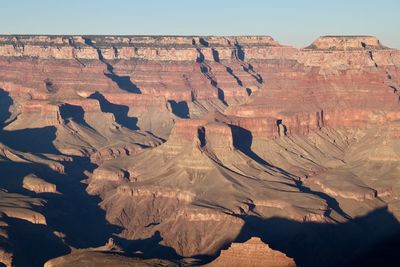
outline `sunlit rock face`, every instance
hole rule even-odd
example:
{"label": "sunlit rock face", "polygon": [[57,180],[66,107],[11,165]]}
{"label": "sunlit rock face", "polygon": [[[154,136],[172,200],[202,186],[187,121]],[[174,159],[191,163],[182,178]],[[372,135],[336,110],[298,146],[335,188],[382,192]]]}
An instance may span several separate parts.
{"label": "sunlit rock face", "polygon": [[258,238],[253,237],[244,243],[233,243],[227,250],[223,250],[218,258],[206,266],[216,266],[260,266],[283,267],[295,267],[296,265],[293,259],[289,258],[285,254],[278,251],[272,250],[269,246],[265,244]]}
{"label": "sunlit rock face", "polygon": [[[282,45],[269,36],[22,36],[0,36],[0,260],[7,266],[66,266],[87,261],[149,265],[153,264],[231,266],[246,262],[248,266],[306,266],[350,266],[371,255],[371,264],[380,258],[379,247],[397,247],[392,237],[399,234],[400,202],[400,94],[400,51],[385,46],[374,36],[322,36],[303,49]],[[92,250],[104,244],[111,236],[119,251]],[[395,260],[397,255],[387,251],[385,262]],[[249,239],[258,235],[265,244],[258,239]]]}

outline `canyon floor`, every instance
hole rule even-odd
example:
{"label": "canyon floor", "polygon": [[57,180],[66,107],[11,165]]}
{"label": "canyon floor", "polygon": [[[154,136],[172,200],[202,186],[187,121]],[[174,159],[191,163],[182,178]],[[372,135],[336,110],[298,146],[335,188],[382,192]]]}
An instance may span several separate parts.
{"label": "canyon floor", "polygon": [[300,49],[280,44],[270,36],[52,36],[4,35],[0,38],[0,266],[320,266],[399,266],[400,241],[400,50],[386,47],[374,36],[322,36],[307,47]]}

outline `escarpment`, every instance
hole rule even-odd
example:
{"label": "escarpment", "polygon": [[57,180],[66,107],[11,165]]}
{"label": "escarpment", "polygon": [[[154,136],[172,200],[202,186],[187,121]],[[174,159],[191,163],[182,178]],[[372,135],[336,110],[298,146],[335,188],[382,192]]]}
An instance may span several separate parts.
{"label": "escarpment", "polygon": [[[2,35],[0,39],[0,245],[0,261],[6,265],[63,266],[93,262],[130,265],[195,266],[206,264],[210,266],[266,266],[344,266],[356,262],[382,243],[389,242],[399,232],[400,204],[399,164],[400,160],[400,51],[385,46],[374,36],[322,36],[307,47],[298,49],[280,44],[269,36],[55,36]],[[111,238],[118,251],[101,247]]]}

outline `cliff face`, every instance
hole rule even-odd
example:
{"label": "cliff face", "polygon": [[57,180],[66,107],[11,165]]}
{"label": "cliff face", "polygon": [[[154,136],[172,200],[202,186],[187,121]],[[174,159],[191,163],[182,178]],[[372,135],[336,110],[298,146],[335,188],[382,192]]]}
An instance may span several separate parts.
{"label": "cliff face", "polygon": [[[41,243],[47,252],[38,258],[27,256],[9,241],[2,251],[9,264],[12,248],[16,248],[17,261],[38,265],[68,252],[70,247],[85,248],[102,244],[113,234],[128,253],[140,250],[149,258],[164,254],[171,258],[206,256],[215,257],[224,246],[244,234],[262,236],[304,266],[334,266],[343,263],[340,253],[354,249],[351,235],[336,242],[315,241],[298,234],[299,228],[352,224],[355,218],[367,216],[377,209],[386,209],[399,219],[400,108],[400,51],[383,46],[376,37],[364,36],[324,36],[303,49],[284,46],[267,36],[214,37],[184,36],[0,36],[0,186],[11,200],[0,207],[14,231],[16,242],[26,249],[33,247],[29,240],[39,240],[38,236],[46,236]],[[247,243],[233,246],[221,254],[222,262],[239,262],[242,256],[255,265],[275,259],[288,266],[294,262],[284,255],[267,248],[252,239]],[[397,229],[395,225],[374,228],[366,220],[359,228],[371,232],[372,237],[356,250],[361,250]],[[296,224],[289,233],[267,231],[277,217]],[[37,233],[33,239],[24,239],[22,229]],[[27,221],[42,227],[23,227]],[[317,249],[311,253],[303,243]],[[248,228],[254,220],[260,220],[255,226]],[[321,243],[333,246],[320,248]],[[337,255],[328,251],[341,251]],[[91,253],[81,256],[92,257]]]}
{"label": "cliff face", "polygon": [[[228,114],[244,117],[271,117],[272,121],[280,119],[286,121],[288,130],[293,133],[306,133],[311,129],[320,128],[323,118],[326,125],[345,126],[352,124],[365,125],[375,110],[393,110],[399,100],[398,92],[400,56],[399,51],[383,47],[375,37],[322,37],[314,42],[310,49],[299,50],[280,45],[270,37],[147,37],[17,36],[2,36],[0,40],[0,87],[25,102],[24,108],[33,101],[36,110],[51,113],[53,108],[46,103],[78,101],[86,112],[90,96],[97,91],[111,104],[129,106],[129,115],[137,117],[139,128],[149,130],[165,138],[169,133],[153,127],[158,124],[152,113],[163,114],[162,122],[171,125],[171,120],[164,114],[173,113],[181,117],[198,117],[210,110],[224,111],[228,106]],[[376,118],[379,122],[395,120],[399,117],[396,112]],[[259,133],[272,136],[270,132]]]}
{"label": "cliff face", "polygon": [[207,265],[211,267],[213,266],[217,267],[218,266],[251,266],[282,267],[295,267],[296,265],[293,259],[289,258],[283,253],[274,250],[270,248],[260,240],[260,238],[254,237],[244,243],[234,243],[226,250],[222,251],[220,256],[214,261]]}

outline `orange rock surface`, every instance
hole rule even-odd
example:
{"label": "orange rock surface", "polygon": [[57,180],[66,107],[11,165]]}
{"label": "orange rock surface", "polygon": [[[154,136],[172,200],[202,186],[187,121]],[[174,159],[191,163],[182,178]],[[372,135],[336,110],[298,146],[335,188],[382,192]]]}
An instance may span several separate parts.
{"label": "orange rock surface", "polygon": [[257,267],[295,267],[296,265],[293,259],[287,256],[283,253],[272,249],[267,245],[262,242],[260,238],[254,237],[243,243],[234,243],[226,250],[221,251],[221,255],[215,260],[206,266],[215,267],[229,266],[236,267],[246,266]]}

